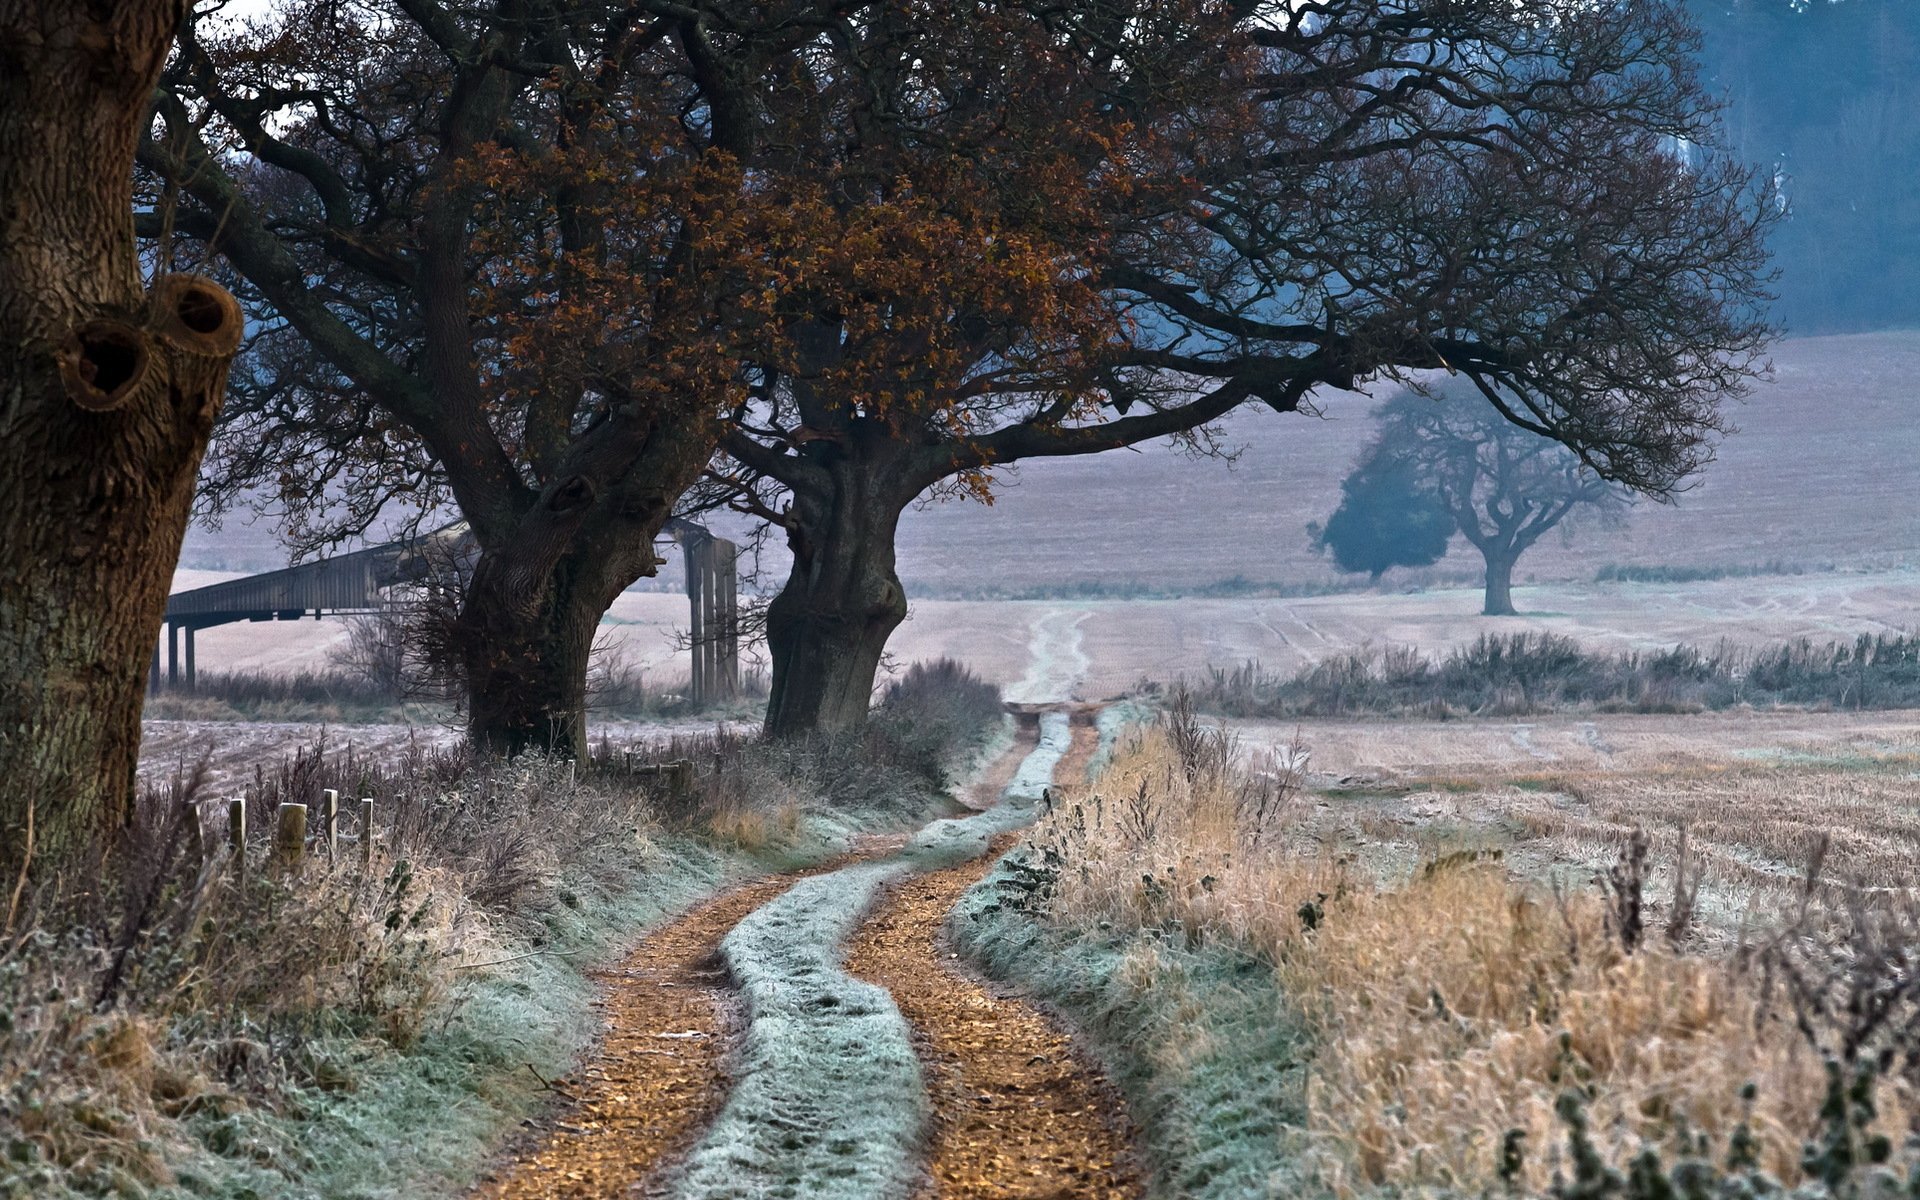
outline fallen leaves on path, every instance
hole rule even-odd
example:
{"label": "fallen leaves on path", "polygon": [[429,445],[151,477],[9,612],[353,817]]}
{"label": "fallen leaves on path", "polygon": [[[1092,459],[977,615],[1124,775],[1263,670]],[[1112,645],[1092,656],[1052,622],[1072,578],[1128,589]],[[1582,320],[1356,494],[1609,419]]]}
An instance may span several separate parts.
{"label": "fallen leaves on path", "polygon": [[[846,961],[850,973],[887,988],[916,1033],[936,1114],[924,1200],[1131,1200],[1142,1195],[1142,1179],[1130,1150],[1130,1127],[1116,1091],[1056,1023],[1024,999],[997,993],[965,971],[941,934],[945,918],[964,891],[982,877],[1012,839],[1008,836],[985,858],[900,882],[882,899],[849,944]],[[1074,747],[1056,770],[1056,781],[1081,779],[1097,738],[1088,713],[1075,723]]]}

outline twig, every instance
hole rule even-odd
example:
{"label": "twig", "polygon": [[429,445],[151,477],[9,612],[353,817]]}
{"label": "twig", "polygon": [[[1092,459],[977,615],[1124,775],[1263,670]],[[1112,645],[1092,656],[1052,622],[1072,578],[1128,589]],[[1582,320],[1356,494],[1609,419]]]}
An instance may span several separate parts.
{"label": "twig", "polygon": [[504,965],[543,955],[548,952],[544,950],[535,950],[527,953],[493,961],[477,963],[454,964],[453,970],[479,969]]}
{"label": "twig", "polygon": [[545,1089],[570,1100],[577,1099],[574,1095],[565,1089],[545,1079],[530,1062],[524,1064],[528,1070],[541,1085]]}
{"label": "twig", "polygon": [[11,894],[4,935],[11,935],[21,899],[26,885],[35,847],[35,808],[37,796],[29,795],[26,815],[24,852],[17,880]]}

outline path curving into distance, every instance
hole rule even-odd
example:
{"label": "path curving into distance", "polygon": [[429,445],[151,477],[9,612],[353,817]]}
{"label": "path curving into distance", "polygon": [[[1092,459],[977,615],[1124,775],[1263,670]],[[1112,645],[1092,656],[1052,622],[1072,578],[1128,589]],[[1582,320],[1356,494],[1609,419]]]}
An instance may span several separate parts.
{"label": "path curving into distance", "polygon": [[961,969],[940,933],[947,911],[1038,810],[1040,796],[1063,766],[1082,772],[1095,733],[1090,712],[1048,711],[1014,750],[1019,766],[989,768],[1007,782],[999,805],[961,819],[934,821],[902,846],[899,839],[812,871],[772,877],[727,892],[650,935],[607,981],[607,1033],[597,1057],[561,1085],[569,1101],[541,1138],[476,1194],[491,1200],[644,1196],[691,1200],[780,1197],[850,1200],[980,1196],[1133,1197],[1140,1193],[1119,1100],[1053,1021],[1025,1001],[995,992]]}

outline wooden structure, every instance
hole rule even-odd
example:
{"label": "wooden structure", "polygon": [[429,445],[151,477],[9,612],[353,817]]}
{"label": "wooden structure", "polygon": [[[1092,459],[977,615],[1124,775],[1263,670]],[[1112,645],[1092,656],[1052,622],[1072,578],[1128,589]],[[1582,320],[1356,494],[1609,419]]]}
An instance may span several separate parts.
{"label": "wooden structure", "polygon": [[[328,613],[367,613],[379,610],[384,589],[427,578],[438,559],[472,554],[475,544],[463,521],[430,533],[311,562],[170,595],[165,614],[166,684],[176,688],[183,680],[190,691],[195,683],[195,632],[201,629],[242,621],[297,620],[311,613],[316,619]],[[150,674],[150,691],[161,687],[161,649],[156,646]]]}
{"label": "wooden structure", "polygon": [[691,699],[697,704],[708,704],[733,698],[738,694],[740,682],[739,652],[738,545],[688,521],[675,519],[667,529],[682,547],[691,615]]}
{"label": "wooden structure", "polygon": [[[193,689],[195,681],[195,634],[198,630],[243,621],[296,620],[311,616],[378,612],[386,588],[427,578],[437,563],[477,554],[477,546],[463,521],[433,533],[170,595],[165,616],[165,685]],[[691,698],[702,705],[737,696],[740,680],[739,650],[738,545],[686,520],[674,519],[666,529],[682,548],[691,613]],[[149,689],[157,692],[163,684],[160,647],[155,647]]]}

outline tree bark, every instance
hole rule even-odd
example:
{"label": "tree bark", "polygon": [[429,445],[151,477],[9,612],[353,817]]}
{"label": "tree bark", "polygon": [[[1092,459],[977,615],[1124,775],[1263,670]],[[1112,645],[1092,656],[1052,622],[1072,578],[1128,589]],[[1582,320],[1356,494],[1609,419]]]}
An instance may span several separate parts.
{"label": "tree bark", "polygon": [[187,522],[196,474],[242,332],[240,309],[223,289],[195,276],[166,276],[143,289],[133,241],[131,179],[135,146],[149,97],[184,6],[176,0],[128,0],[112,5],[0,0],[0,780],[0,864],[46,870],[127,821],[131,813],[145,679]]}
{"label": "tree bark", "polygon": [[1518,553],[1506,553],[1483,549],[1482,553],[1486,564],[1483,615],[1494,616],[1508,616],[1517,615],[1511,599],[1511,577],[1518,558]]}
{"label": "tree bark", "polygon": [[786,738],[858,728],[866,720],[880,662],[890,635],[908,615],[904,589],[895,570],[895,538],[899,516],[912,496],[901,499],[886,462],[838,454],[825,473],[826,487],[795,486],[789,537],[795,559],[788,581],[769,607],[766,626],[772,674],[765,729],[769,737]]}
{"label": "tree bark", "polygon": [[468,736],[477,750],[510,756],[537,749],[576,759],[588,753],[586,718],[588,675],[600,620],[624,588],[656,567],[652,543],[669,512],[664,502],[637,520],[623,518],[612,504],[598,503],[592,486],[575,477],[548,489],[538,511],[528,515],[510,540],[483,550],[465,596],[453,639],[468,692]]}

